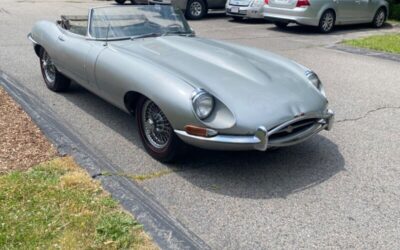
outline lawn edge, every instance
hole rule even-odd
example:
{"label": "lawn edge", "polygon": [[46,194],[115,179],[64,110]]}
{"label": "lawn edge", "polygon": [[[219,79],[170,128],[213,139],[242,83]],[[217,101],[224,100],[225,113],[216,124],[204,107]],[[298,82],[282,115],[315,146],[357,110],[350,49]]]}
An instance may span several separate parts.
{"label": "lawn edge", "polygon": [[361,48],[343,44],[342,42],[336,44],[328,47],[331,49],[333,49],[345,52],[350,53],[367,56],[389,60],[397,62],[400,62],[400,54],[389,53],[381,51],[367,49],[365,48]]}
{"label": "lawn edge", "polygon": [[118,201],[124,209],[134,216],[136,220],[144,226],[145,232],[149,234],[157,245],[162,249],[211,249],[205,242],[192,232],[181,224],[178,220],[171,216],[165,208],[156,201],[154,197],[135,182],[126,177],[118,175],[101,175],[105,172],[110,173],[121,173],[121,169],[113,164],[95,149],[80,139],[79,135],[67,127],[65,122],[57,116],[55,112],[31,92],[0,69],[0,84],[5,90],[22,108],[32,119],[37,125],[43,133],[55,146],[60,155],[68,155],[72,156],[76,163],[88,172],[91,177],[100,181],[103,188],[110,193],[112,197]]}

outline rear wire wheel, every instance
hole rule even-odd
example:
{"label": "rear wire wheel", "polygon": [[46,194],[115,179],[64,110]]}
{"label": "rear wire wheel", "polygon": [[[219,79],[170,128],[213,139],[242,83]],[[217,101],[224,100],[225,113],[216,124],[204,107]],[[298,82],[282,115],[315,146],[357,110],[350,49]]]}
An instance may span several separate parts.
{"label": "rear wire wheel", "polygon": [[59,72],[56,68],[52,60],[52,59],[46,51],[42,48],[41,47],[40,56],[40,66],[43,78],[48,89],[49,89],[55,92],[63,92],[65,91],[69,88],[71,80],[68,78]]}
{"label": "rear wire wheel", "polygon": [[136,119],[141,140],[146,151],[155,159],[162,162],[173,162],[182,151],[183,147],[183,143],[177,136],[165,115],[159,107],[151,100],[145,97],[141,97],[136,106]]}

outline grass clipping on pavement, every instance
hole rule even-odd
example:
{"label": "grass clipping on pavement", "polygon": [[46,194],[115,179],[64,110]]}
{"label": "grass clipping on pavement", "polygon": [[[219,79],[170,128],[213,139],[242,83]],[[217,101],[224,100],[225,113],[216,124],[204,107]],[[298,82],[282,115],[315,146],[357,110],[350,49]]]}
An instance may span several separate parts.
{"label": "grass clipping on pavement", "polygon": [[397,34],[376,35],[358,39],[344,41],[344,44],[349,45],[355,47],[364,48],[373,50],[386,52],[400,54],[400,33],[395,33]]}
{"label": "grass clipping on pavement", "polygon": [[152,249],[156,248],[145,234],[140,226],[129,214],[125,213],[113,199],[101,189],[99,182],[93,180],[82,170],[78,167],[70,157],[62,157],[40,164],[26,171],[16,171],[0,175],[0,245],[9,249],[46,249],[50,248],[73,249]]}

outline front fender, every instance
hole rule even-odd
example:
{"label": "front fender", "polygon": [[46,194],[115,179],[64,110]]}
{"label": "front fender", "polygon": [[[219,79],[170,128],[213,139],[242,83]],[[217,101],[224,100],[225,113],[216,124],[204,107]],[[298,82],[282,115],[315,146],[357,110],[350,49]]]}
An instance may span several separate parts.
{"label": "front fender", "polygon": [[58,64],[58,56],[59,50],[58,41],[58,37],[61,33],[56,24],[52,22],[48,21],[39,21],[34,25],[30,34],[31,39],[37,44],[34,44],[35,48],[35,53],[40,57],[36,46],[43,47],[51,57],[57,68]]}
{"label": "front fender", "polygon": [[186,124],[201,125],[192,112],[191,95],[195,88],[171,73],[166,71],[154,63],[122,53],[114,49],[110,46],[103,50],[98,57],[95,68],[96,85],[97,84],[102,96],[110,102],[124,110],[128,111],[124,103],[124,95],[130,91],[133,91],[142,94],[157,104],[162,110],[167,117],[174,129],[182,129]]}

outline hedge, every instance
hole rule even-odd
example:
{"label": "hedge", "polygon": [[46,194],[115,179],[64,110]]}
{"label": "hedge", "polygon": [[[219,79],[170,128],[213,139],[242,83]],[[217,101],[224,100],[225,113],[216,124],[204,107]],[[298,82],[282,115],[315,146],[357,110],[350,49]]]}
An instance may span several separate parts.
{"label": "hedge", "polygon": [[390,9],[389,18],[392,19],[400,20],[400,0],[388,0],[388,1],[390,5]]}

